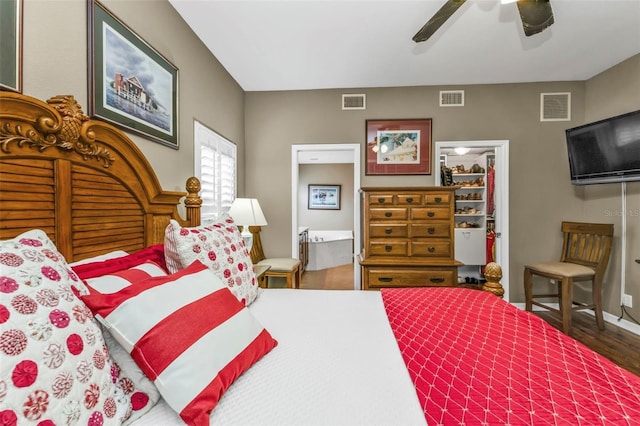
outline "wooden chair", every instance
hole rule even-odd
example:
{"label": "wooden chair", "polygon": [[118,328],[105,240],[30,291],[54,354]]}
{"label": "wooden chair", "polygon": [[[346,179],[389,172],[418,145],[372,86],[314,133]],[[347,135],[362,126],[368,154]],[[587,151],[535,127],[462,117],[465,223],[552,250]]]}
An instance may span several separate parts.
{"label": "wooden chair", "polygon": [[262,247],[260,235],[261,226],[250,226],[249,229],[253,236],[253,244],[250,253],[252,261],[255,265],[264,265],[270,267],[263,275],[265,281],[260,283],[261,287],[268,287],[270,277],[284,277],[286,280],[286,288],[299,288],[301,282],[302,264],[300,260],[295,258],[266,258]]}
{"label": "wooden chair", "polygon": [[[580,223],[574,222],[562,222],[562,231],[564,235],[564,241],[560,262],[546,262],[527,264],[524,269],[524,283],[526,306],[526,311],[532,311],[533,304],[560,314],[563,333],[570,334],[572,311],[584,309],[594,309],[597,323],[600,330],[604,329],[604,324],[602,306],[602,282],[609,260],[612,244],[614,228],[613,224]],[[592,281],[592,303],[574,305],[573,298],[574,282]],[[533,294],[533,276],[538,276],[555,281],[558,286],[557,293],[547,294]],[[537,298],[558,298],[558,310],[546,304],[536,301]]]}

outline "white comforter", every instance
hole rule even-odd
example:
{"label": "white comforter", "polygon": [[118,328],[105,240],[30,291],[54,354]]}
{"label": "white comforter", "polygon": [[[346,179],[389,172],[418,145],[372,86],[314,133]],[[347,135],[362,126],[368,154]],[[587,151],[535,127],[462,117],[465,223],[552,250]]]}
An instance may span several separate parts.
{"label": "white comforter", "polygon": [[[231,386],[211,415],[211,425],[422,425],[426,423],[414,389],[390,328],[379,292],[275,289],[265,289],[250,307],[251,312],[279,342],[278,346],[246,372]],[[161,400],[153,409],[134,424],[151,426],[183,424],[180,418]]]}

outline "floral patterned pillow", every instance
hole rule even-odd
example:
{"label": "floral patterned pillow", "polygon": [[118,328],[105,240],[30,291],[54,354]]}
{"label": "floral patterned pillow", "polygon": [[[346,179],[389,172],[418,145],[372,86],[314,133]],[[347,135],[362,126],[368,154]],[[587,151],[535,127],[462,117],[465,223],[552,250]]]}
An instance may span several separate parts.
{"label": "floral patterned pillow", "polygon": [[70,286],[78,284],[78,279],[54,245],[42,230],[27,231],[13,240],[0,241],[0,369],[0,419],[5,424],[62,425],[66,424],[99,425],[119,425],[131,410],[117,379],[117,369],[112,362],[97,324],[91,312],[73,292]]}
{"label": "floral patterned pillow", "polygon": [[170,273],[174,273],[192,264],[195,260],[199,260],[215,273],[229,288],[236,297],[248,307],[258,296],[259,289],[249,252],[233,219],[225,213],[216,223],[206,226],[186,228],[181,227],[177,221],[172,220],[165,231],[165,239],[164,244],[166,265]]}

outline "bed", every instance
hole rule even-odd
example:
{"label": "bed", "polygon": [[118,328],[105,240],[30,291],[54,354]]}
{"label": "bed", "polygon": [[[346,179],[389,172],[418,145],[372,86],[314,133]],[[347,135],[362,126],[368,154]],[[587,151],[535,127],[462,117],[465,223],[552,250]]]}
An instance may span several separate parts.
{"label": "bed", "polygon": [[[201,255],[205,236],[216,235],[217,263],[243,254],[230,218],[204,228],[199,222],[199,183],[189,178],[185,193],[163,191],[148,161],[125,134],[109,124],[87,118],[72,96],[57,96],[45,102],[20,94],[0,93],[0,308],[0,349],[2,356],[0,383],[0,420],[6,424],[123,424],[146,425],[199,424],[271,425],[568,424],[640,424],[640,378],[624,370],[529,313],[520,310],[488,292],[462,288],[412,288],[365,292],[257,288],[246,262],[229,272]],[[202,351],[202,336],[216,342]],[[162,358],[166,370],[159,371],[154,358]],[[214,316],[217,322],[193,337]],[[210,381],[210,364],[221,364]],[[216,382],[215,396],[209,393],[210,382]],[[36,275],[26,265],[37,264]],[[169,321],[168,314],[184,313]],[[54,341],[62,329],[64,340]],[[197,348],[187,355],[187,346]]]}

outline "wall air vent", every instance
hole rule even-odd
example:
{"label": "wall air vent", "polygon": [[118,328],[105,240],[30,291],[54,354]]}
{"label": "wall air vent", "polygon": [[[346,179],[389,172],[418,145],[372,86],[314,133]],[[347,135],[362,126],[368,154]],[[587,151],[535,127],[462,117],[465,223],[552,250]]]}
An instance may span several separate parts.
{"label": "wall air vent", "polygon": [[366,94],[342,94],[342,110],[366,110]]}
{"label": "wall air vent", "polygon": [[452,90],[448,91],[440,91],[439,102],[439,106],[443,107],[456,106],[464,106],[464,90]]}
{"label": "wall air vent", "polygon": [[571,92],[563,92],[561,93],[541,93],[540,106],[540,121],[567,121],[571,120]]}

